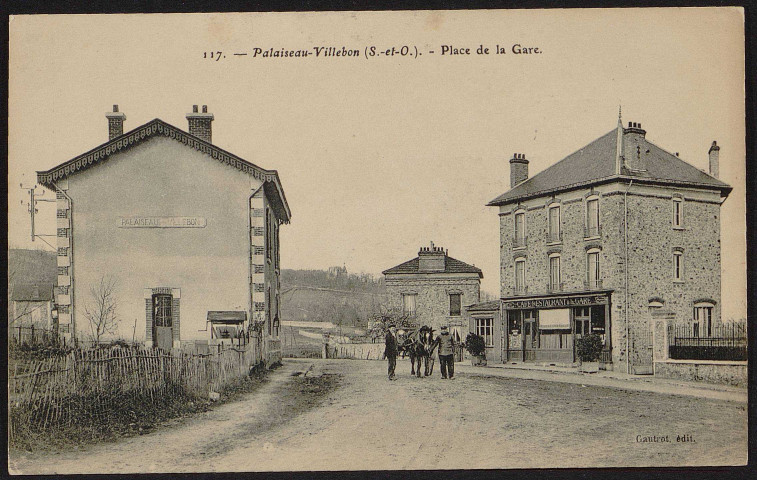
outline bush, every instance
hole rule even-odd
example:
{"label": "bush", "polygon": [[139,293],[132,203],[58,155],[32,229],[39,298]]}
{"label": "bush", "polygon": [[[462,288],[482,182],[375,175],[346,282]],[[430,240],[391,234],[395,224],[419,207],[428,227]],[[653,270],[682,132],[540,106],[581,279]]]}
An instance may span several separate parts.
{"label": "bush", "polygon": [[581,362],[595,362],[599,361],[603,347],[603,343],[601,337],[597,334],[591,334],[583,336],[576,341],[576,353]]}
{"label": "bush", "polygon": [[474,356],[481,356],[485,357],[486,349],[485,341],[483,337],[472,332],[467,335],[464,345],[466,350],[470,354]]}

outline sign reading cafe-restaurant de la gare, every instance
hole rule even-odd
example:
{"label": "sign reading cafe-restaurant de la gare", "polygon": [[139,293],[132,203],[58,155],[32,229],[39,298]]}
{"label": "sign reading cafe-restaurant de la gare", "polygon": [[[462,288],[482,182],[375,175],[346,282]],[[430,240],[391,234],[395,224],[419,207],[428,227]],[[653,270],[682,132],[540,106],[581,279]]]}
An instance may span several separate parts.
{"label": "sign reading cafe-restaurant de la gare", "polygon": [[544,298],[517,300],[512,300],[504,301],[503,305],[505,309],[521,309],[544,308],[554,308],[593,305],[608,304],[608,299],[607,295],[580,295],[582,296]]}
{"label": "sign reading cafe-restaurant de la gare", "polygon": [[206,219],[203,217],[190,217],[146,216],[130,216],[128,217],[119,217],[117,220],[117,226],[120,228],[202,228],[206,226]]}

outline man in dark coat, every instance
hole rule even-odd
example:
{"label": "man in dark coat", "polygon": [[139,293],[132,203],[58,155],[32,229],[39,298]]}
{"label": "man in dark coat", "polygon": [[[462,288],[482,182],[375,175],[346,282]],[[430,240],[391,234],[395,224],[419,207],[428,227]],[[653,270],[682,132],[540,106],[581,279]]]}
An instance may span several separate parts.
{"label": "man in dark coat", "polygon": [[440,335],[436,339],[439,349],[438,353],[439,357],[442,379],[454,379],[454,350],[455,344],[454,339],[450,334],[447,326],[442,326]]}
{"label": "man in dark coat", "polygon": [[395,380],[395,375],[396,361],[398,353],[398,346],[396,334],[396,329],[395,325],[389,325],[389,330],[386,335],[385,340],[385,355],[388,361],[388,374],[389,380]]}

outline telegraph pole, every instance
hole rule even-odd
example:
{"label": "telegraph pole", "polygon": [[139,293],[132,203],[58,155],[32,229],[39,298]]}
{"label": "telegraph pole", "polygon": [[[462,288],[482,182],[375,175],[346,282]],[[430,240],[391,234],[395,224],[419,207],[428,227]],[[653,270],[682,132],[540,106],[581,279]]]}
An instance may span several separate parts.
{"label": "telegraph pole", "polygon": [[39,238],[54,250],[56,249],[42,237],[53,237],[57,235],[42,234],[38,235],[35,231],[35,214],[38,213],[37,202],[56,202],[56,199],[52,199],[38,198],[44,196],[44,193],[40,194],[35,194],[36,184],[32,187],[23,187],[23,184],[19,184],[21,188],[29,191],[28,210],[30,214],[31,226],[31,241],[34,242],[36,238]]}

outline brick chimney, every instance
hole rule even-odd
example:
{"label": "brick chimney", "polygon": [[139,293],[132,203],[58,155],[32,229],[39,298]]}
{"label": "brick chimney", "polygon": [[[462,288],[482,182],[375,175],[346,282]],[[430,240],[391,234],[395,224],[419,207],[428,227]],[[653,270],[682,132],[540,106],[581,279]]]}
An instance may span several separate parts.
{"label": "brick chimney", "polygon": [[119,109],[118,105],[113,105],[113,112],[106,112],[106,118],[108,119],[109,141],[123,134],[123,123],[126,118],[125,113],[119,113]]}
{"label": "brick chimney", "polygon": [[714,140],[708,152],[709,156],[709,174],[715,178],[719,178],[719,152],[720,148]]}
{"label": "brick chimney", "polygon": [[642,129],[641,123],[629,122],[628,127],[623,130],[623,154],[625,167],[631,170],[645,170],[645,160],[648,148],[645,141],[645,137],[646,131]]}
{"label": "brick chimney", "polygon": [[528,166],[529,162],[526,158],[524,154],[515,153],[509,161],[510,163],[510,180],[511,188],[528,179]]}
{"label": "brick chimney", "polygon": [[430,242],[430,247],[422,247],[419,252],[419,272],[443,272],[445,269],[445,264],[446,254],[443,248],[439,247],[435,247],[433,242]]}
{"label": "brick chimney", "polygon": [[201,114],[198,111],[198,106],[194,104],[192,113],[188,113],[186,117],[188,121],[189,133],[209,143],[212,143],[212,132],[211,123],[214,119],[214,115],[207,112],[207,105],[203,105]]}

